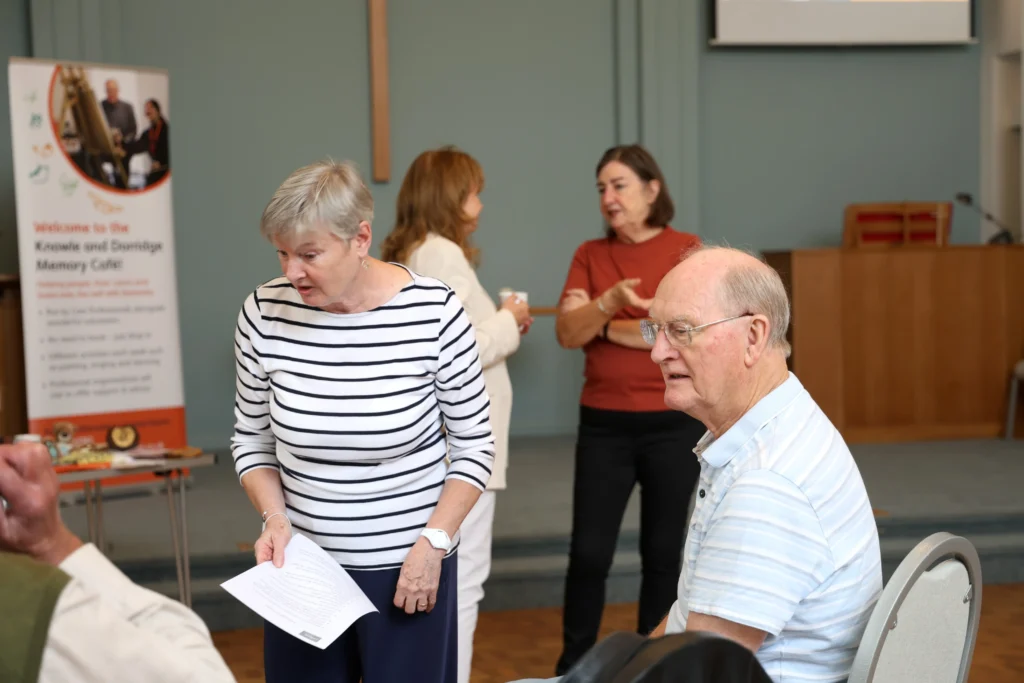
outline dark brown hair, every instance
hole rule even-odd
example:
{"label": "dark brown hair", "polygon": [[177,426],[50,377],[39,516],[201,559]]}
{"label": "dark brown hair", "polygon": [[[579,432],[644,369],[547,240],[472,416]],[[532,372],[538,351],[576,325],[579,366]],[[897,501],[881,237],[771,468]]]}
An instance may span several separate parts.
{"label": "dark brown hair", "polygon": [[421,153],[412,163],[406,173],[397,197],[395,225],[383,242],[381,251],[383,260],[404,263],[430,233],[435,233],[448,239],[460,246],[470,263],[476,265],[479,259],[479,251],[471,243],[466,229],[471,220],[463,211],[466,200],[472,192],[482,192],[484,185],[484,175],[480,164],[468,154],[450,146]]}
{"label": "dark brown hair", "polygon": [[[601,158],[597,166],[595,175],[599,176],[603,168],[610,163],[616,161],[627,166],[646,184],[656,179],[660,186],[658,195],[650,207],[650,211],[645,223],[651,227],[666,227],[674,216],[674,205],[661,170],[654,158],[644,147],[638,144],[616,146],[608,149]],[[611,228],[605,228],[608,234],[613,235]]]}

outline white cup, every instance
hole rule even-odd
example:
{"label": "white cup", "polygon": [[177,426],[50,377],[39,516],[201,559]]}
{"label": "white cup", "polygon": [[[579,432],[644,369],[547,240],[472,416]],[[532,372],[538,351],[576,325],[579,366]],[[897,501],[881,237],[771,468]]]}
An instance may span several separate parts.
{"label": "white cup", "polygon": [[499,294],[499,299],[502,304],[507,299],[512,296],[516,296],[525,303],[528,303],[528,293],[523,291],[516,291],[508,287],[500,289]]}
{"label": "white cup", "polygon": [[[528,304],[528,292],[516,291],[510,288],[506,287],[499,290],[499,299],[502,305],[510,297],[515,296],[523,302]],[[525,326],[520,325],[519,329],[521,333],[525,330]]]}

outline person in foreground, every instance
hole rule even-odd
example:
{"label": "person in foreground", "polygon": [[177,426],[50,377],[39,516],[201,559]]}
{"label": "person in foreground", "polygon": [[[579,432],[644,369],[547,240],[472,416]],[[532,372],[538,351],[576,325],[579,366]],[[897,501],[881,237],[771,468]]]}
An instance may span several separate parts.
{"label": "person in foreground", "polygon": [[691,253],[660,284],[643,330],[665,380],[665,405],[696,417],[709,429],[694,450],[700,463],[699,491],[689,527],[677,600],[652,636],[689,630],[718,633],[752,649],[773,681],[844,681],[848,676],[861,636],[883,586],[879,540],[870,502],[857,465],[838,431],[787,367],[790,309],[784,286],[777,273],[758,258],[736,249],[706,246]]}
{"label": "person in foreground", "polygon": [[277,189],[262,215],[261,232],[276,249],[284,276],[261,285],[244,301],[235,332],[237,383],[232,451],[239,480],[266,526],[255,544],[257,563],[269,561],[280,567],[293,530],[304,534],[338,561],[379,611],[364,616],[324,651],[267,623],[264,630],[265,680],[336,683],[455,682],[457,667],[457,550],[459,527],[489,481],[494,455],[487,394],[473,328],[455,292],[440,281],[370,257],[373,199],[352,165],[325,161],[297,169]]}
{"label": "person in foreground", "polygon": [[0,680],[15,683],[54,683],[62,681],[198,681],[224,683],[236,681],[213,644],[204,622],[184,605],[132,583],[91,544],[83,544],[62,522],[58,506],[59,485],[47,449],[39,444],[0,445],[0,495],[9,505],[0,511]]}
{"label": "person in foreground", "polygon": [[521,336],[527,333],[532,322],[527,302],[511,295],[497,308],[474,271],[479,251],[470,243],[483,207],[479,197],[484,185],[483,170],[476,160],[464,152],[448,147],[424,152],[412,162],[401,185],[396,204],[396,224],[382,246],[382,260],[405,264],[414,272],[439,279],[451,287],[466,310],[473,327],[490,404],[491,427],[495,437],[495,458],[487,490],[482,494],[461,526],[458,565],[458,683],[469,683],[475,630],[484,589],[491,567],[492,534],[497,491],[505,488],[512,399],[512,386],[505,360],[519,348]]}

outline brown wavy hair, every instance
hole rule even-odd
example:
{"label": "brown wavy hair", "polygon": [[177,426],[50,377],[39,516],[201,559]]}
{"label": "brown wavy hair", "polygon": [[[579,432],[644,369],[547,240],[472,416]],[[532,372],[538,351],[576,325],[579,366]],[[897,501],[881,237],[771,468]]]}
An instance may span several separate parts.
{"label": "brown wavy hair", "polygon": [[382,244],[382,260],[405,263],[414,249],[424,241],[429,233],[435,233],[452,241],[461,247],[468,261],[475,266],[479,264],[479,250],[472,245],[466,227],[473,220],[462,211],[466,201],[472,192],[483,192],[484,176],[481,165],[471,156],[451,146],[423,152],[413,161],[406,173],[397,197],[395,225]]}
{"label": "brown wavy hair", "polygon": [[[645,184],[657,179],[660,186],[659,194],[651,205],[649,214],[645,222],[650,227],[658,228],[667,226],[673,218],[675,210],[663,173],[651,153],[644,147],[638,144],[615,146],[606,150],[596,167],[595,176],[599,176],[604,167],[615,160],[629,167]],[[613,229],[605,226],[606,235],[610,237],[615,235]]]}

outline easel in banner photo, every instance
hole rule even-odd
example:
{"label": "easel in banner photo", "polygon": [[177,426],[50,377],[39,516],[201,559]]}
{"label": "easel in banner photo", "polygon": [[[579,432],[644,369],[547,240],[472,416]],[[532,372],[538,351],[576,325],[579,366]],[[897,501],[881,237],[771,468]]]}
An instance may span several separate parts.
{"label": "easel in banner photo", "polygon": [[[118,153],[100,106],[82,68],[75,66],[59,66],[58,73],[63,90],[58,126],[63,129],[70,111],[75,126],[76,134],[81,146],[83,163],[88,167],[82,169],[92,177],[102,178],[101,166],[103,162],[110,161],[122,182],[123,186],[127,187],[128,175],[125,169],[122,156]],[[58,130],[58,135],[63,136],[63,130]]]}

